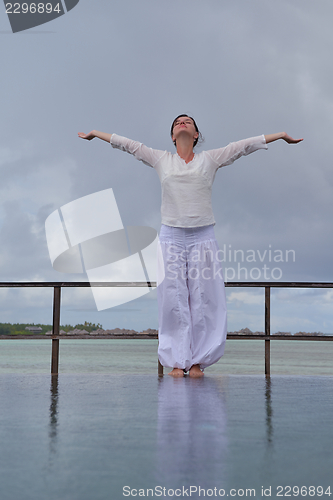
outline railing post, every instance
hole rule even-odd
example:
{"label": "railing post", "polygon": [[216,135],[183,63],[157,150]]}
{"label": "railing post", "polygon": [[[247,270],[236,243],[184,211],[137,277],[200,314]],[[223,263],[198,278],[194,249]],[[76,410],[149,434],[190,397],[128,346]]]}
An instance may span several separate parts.
{"label": "railing post", "polygon": [[270,334],[270,288],[269,286],[265,286],[265,374],[266,376],[270,376],[270,338],[269,340]]}
{"label": "railing post", "polygon": [[158,361],[158,376],[163,376],[163,364],[162,366],[159,360]]}
{"label": "railing post", "polygon": [[[60,320],[60,313],[61,291],[61,286],[55,286],[54,289],[53,312],[53,323],[52,336],[59,336]],[[51,375],[58,374],[59,358],[59,338],[52,338],[52,347],[51,370]]]}

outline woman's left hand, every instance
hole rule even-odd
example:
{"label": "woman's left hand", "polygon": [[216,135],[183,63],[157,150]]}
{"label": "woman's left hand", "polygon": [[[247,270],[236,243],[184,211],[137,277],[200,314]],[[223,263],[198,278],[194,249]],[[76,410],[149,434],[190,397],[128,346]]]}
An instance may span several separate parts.
{"label": "woman's left hand", "polygon": [[290,136],[284,132],[280,132],[282,133],[277,133],[273,134],[265,135],[265,140],[267,144],[275,141],[281,139],[285,140],[287,143],[291,144],[295,144],[300,142],[304,140],[302,139],[294,139]]}
{"label": "woman's left hand", "polygon": [[300,142],[303,141],[303,137],[302,139],[293,139],[292,137],[285,133],[285,136],[282,138],[289,144],[295,144]]}

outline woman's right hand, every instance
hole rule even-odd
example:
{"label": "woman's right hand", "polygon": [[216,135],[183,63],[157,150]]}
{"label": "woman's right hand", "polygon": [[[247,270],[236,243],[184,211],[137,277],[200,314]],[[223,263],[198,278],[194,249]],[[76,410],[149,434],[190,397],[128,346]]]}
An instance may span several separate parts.
{"label": "woman's right hand", "polygon": [[82,133],[78,133],[78,136],[81,138],[89,141],[95,138],[95,137],[105,141],[108,142],[110,142],[112,134],[96,131],[98,130],[94,130],[86,134]]}
{"label": "woman's right hand", "polygon": [[97,136],[94,133],[94,131],[92,131],[87,134],[81,133],[83,132],[78,133],[78,136],[83,139],[89,140],[89,141],[95,138]]}

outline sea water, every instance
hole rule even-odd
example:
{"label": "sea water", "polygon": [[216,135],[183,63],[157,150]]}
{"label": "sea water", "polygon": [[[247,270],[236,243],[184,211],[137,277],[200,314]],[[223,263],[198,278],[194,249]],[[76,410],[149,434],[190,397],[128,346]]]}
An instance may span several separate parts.
{"label": "sea water", "polygon": [[329,498],[333,490],[333,424],[333,383],[331,342],[300,341],[272,341],[271,378],[264,378],[263,341],[228,341],[225,356],[217,365],[206,370],[204,379],[157,377],[156,340],[60,340],[59,376],[49,375],[51,340],[26,340],[0,340],[0,500],[100,500],[130,498],[180,498],[263,497]]}
{"label": "sea water", "polygon": [[[151,339],[65,339],[60,339],[59,373],[65,374],[86,373],[134,374],[157,374],[157,340]],[[271,374],[282,375],[314,375],[333,376],[333,341],[313,341],[271,340]],[[51,339],[25,339],[5,340],[0,338],[0,373],[25,373],[46,374],[50,373]],[[207,374],[258,375],[264,373],[264,340],[228,340],[226,344],[225,353],[219,362],[205,370]]]}

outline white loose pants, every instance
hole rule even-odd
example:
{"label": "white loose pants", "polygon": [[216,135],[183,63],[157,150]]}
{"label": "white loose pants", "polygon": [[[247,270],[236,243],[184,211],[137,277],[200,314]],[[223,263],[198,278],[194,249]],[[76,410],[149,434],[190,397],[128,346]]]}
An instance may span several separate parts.
{"label": "white loose pants", "polygon": [[158,277],[157,290],[159,322],[159,343],[158,354],[160,362],[164,366],[188,370],[194,365],[199,363],[201,370],[217,362],[223,356],[227,331],[227,313],[224,283],[221,265],[219,261],[219,250],[214,231],[213,225],[194,228],[180,228],[162,225],[159,237],[158,265],[161,278],[164,270],[164,278],[162,282]]}

